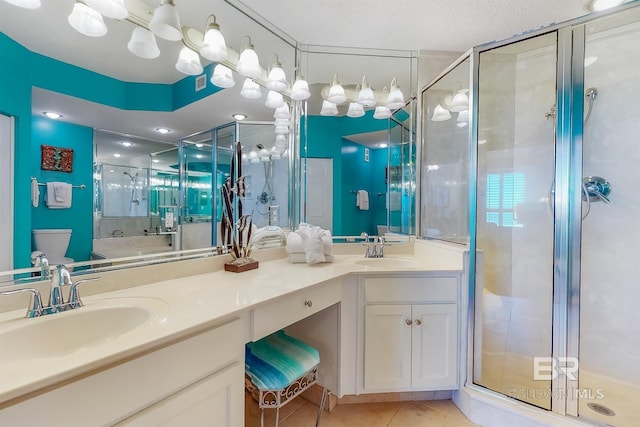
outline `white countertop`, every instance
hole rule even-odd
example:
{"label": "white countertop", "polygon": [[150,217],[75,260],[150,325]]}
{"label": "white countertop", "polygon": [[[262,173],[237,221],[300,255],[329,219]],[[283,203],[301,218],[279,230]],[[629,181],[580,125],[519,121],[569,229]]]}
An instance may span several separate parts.
{"label": "white countertop", "polygon": [[379,268],[355,264],[364,257],[356,255],[336,255],[333,263],[309,265],[305,264],[291,264],[287,258],[260,263],[259,269],[238,273],[221,271],[184,277],[83,298],[85,306],[78,310],[31,319],[24,319],[24,310],[0,313],[0,331],[23,322],[45,322],[56,316],[74,315],[74,311],[89,310],[93,306],[131,299],[151,299],[164,301],[155,314],[145,325],[126,333],[111,341],[80,350],[70,355],[33,360],[22,360],[15,364],[3,363],[0,367],[0,404],[46,387],[113,363],[147,350],[161,346],[194,332],[212,327],[234,317],[241,315],[257,305],[314,285],[351,274],[376,274],[393,272],[462,271],[462,250],[442,250],[437,247],[421,248],[416,245],[415,255],[389,255],[385,259],[401,258],[414,260],[415,264],[393,267],[387,262],[384,267]]}

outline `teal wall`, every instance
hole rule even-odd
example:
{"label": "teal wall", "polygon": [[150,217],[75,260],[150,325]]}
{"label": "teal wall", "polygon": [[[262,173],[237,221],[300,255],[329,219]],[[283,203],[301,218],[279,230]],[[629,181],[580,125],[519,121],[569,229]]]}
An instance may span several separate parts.
{"label": "teal wall", "polygon": [[[88,187],[84,191],[75,187],[72,191],[72,206],[68,209],[48,209],[45,202],[46,187],[40,187],[39,207],[31,209],[31,228],[35,229],[44,228],[72,228],[72,235],[67,255],[77,261],[87,261],[92,248],[92,215],[93,207],[92,203],[93,139],[93,128],[60,122],[43,117],[33,117],[32,122],[31,149],[31,176],[36,177],[39,182],[60,181],[77,185],[84,184]],[[71,173],[41,170],[41,159],[40,154],[42,144],[73,149],[73,169]]]}
{"label": "teal wall", "polygon": [[[195,93],[195,77],[189,76],[173,84],[154,84],[125,82],[92,72],[30,51],[0,32],[0,49],[4,66],[0,67],[0,113],[15,117],[15,157],[14,170],[15,184],[14,231],[14,264],[16,268],[30,266],[31,238],[31,229],[44,224],[48,214],[54,214],[42,207],[33,210],[30,198],[30,176],[41,173],[34,163],[40,159],[40,143],[47,142],[53,145],[59,142],[62,147],[82,143],[82,138],[90,133],[90,129],[50,125],[49,132],[45,131],[47,121],[38,116],[32,117],[32,87],[38,87],[114,107],[129,110],[172,111],[215,93],[220,89],[210,84],[203,90]],[[92,228],[77,223],[68,255],[76,259],[87,259],[92,237]],[[87,166],[92,167],[91,147],[77,146],[75,165],[79,165],[80,159],[88,159]],[[91,191],[87,190],[82,194],[74,192],[74,206],[68,213],[76,212],[85,197],[91,197]],[[66,224],[65,213],[55,212],[55,223]],[[65,136],[71,134],[77,137],[82,135],[81,140],[69,141]],[[82,178],[82,182],[91,187],[92,179],[91,173],[88,179]],[[209,76],[212,64],[205,68]],[[47,176],[42,180],[55,179]]]}
{"label": "teal wall", "polygon": [[[302,153],[308,157],[327,158],[333,158],[333,210],[334,214],[333,229],[333,235],[349,235],[360,234],[367,227],[370,233],[374,233],[376,224],[384,224],[386,221],[373,213],[371,207],[375,204],[380,203],[385,206],[384,197],[377,197],[375,193],[387,191],[378,189],[384,186],[384,181],[386,161],[386,154],[371,155],[375,152],[386,152],[386,150],[370,150],[370,163],[364,163],[364,149],[362,145],[350,143],[346,147],[355,146],[356,153],[344,153],[343,144],[343,136],[388,129],[388,120],[372,119],[373,111],[368,111],[364,117],[355,119],[344,116],[340,117],[307,116],[307,151]],[[350,190],[367,189],[370,193],[370,212],[359,211],[356,207],[354,194],[349,193]],[[375,182],[371,180],[367,181],[365,176],[376,177]],[[377,157],[384,157],[384,163]],[[381,203],[375,199],[382,199]],[[356,184],[363,185],[357,188]]]}

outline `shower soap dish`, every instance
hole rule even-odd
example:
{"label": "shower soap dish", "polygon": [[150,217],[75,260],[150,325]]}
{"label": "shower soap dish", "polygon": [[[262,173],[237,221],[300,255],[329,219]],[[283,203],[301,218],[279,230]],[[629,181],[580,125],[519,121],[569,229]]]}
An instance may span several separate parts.
{"label": "shower soap dish", "polygon": [[230,262],[224,264],[225,271],[228,271],[238,273],[254,269],[257,269],[259,265],[258,261],[254,260],[253,258],[247,257],[243,257],[241,258],[237,258]]}

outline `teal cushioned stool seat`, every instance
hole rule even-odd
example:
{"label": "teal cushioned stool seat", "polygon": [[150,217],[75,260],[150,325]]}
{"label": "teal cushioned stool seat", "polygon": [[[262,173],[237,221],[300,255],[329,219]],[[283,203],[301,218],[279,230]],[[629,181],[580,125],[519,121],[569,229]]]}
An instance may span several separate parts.
{"label": "teal cushioned stool seat", "polygon": [[[279,409],[294,398],[316,383],[318,379],[318,367],[320,360],[318,351],[304,342],[289,336],[281,330],[257,341],[246,344],[245,351],[245,370],[246,378],[245,385],[247,389],[258,403],[261,409],[261,425],[264,425],[264,408],[276,408],[276,426],[279,419]],[[317,426],[326,396],[326,390],[324,390],[316,422]]]}

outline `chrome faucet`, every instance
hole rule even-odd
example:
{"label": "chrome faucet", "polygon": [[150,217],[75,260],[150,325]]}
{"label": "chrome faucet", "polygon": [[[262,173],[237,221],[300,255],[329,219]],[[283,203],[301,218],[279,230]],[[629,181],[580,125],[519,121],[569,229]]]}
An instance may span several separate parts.
{"label": "chrome faucet", "polygon": [[64,303],[61,287],[67,285],[71,285],[72,283],[69,271],[64,265],[60,264],[55,267],[55,271],[51,280],[51,284],[50,303],[49,308],[60,308]]}
{"label": "chrome faucet", "polygon": [[364,239],[364,246],[366,247],[365,258],[380,258],[384,257],[384,247],[387,246],[384,236],[377,236],[372,237],[372,241],[370,243],[370,237],[365,231],[361,235]]}
{"label": "chrome faucet", "polygon": [[51,274],[50,269],[49,262],[44,253],[40,253],[35,259],[32,259],[34,263],[34,267],[40,267],[41,271],[40,275],[42,279],[51,279]]}
{"label": "chrome faucet", "polygon": [[[36,317],[65,311],[82,307],[83,305],[78,293],[78,286],[83,283],[99,279],[100,277],[90,278],[72,282],[70,274],[67,268],[63,265],[57,265],[51,281],[51,291],[49,299],[49,305],[45,308],[42,303],[42,299],[39,290],[32,288],[24,288],[0,292],[0,295],[8,295],[26,291],[32,295],[30,306],[27,311],[26,317]],[[68,302],[64,302],[62,291],[63,286],[70,286]]]}
{"label": "chrome faucet", "polygon": [[40,293],[37,289],[31,288],[23,288],[19,289],[0,292],[0,295],[8,295],[18,293],[27,292],[31,294],[31,301],[30,306],[27,310],[26,317],[30,318],[34,317],[38,317],[48,313],[44,307],[43,307]]}

